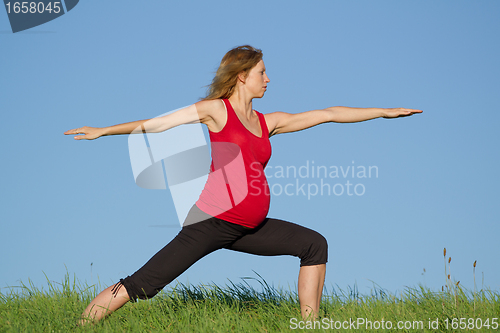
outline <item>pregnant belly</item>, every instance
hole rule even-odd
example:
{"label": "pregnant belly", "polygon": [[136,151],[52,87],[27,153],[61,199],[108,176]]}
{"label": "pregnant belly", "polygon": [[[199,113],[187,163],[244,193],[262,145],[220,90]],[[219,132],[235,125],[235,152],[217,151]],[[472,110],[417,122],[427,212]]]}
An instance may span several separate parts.
{"label": "pregnant belly", "polygon": [[206,213],[224,220],[252,228],[256,227],[266,218],[270,205],[270,194],[268,185],[265,177],[254,178],[239,182],[234,180],[230,182],[226,182],[227,178],[222,174],[211,173],[204,189],[196,205]]}

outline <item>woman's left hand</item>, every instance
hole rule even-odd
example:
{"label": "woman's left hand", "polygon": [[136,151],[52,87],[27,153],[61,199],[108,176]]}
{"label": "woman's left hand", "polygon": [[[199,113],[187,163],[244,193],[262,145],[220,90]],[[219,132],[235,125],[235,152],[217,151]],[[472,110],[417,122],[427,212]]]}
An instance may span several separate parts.
{"label": "woman's left hand", "polygon": [[424,111],[420,110],[403,108],[391,108],[387,109],[384,109],[384,114],[383,118],[392,118],[405,117],[410,116],[417,113],[421,113]]}

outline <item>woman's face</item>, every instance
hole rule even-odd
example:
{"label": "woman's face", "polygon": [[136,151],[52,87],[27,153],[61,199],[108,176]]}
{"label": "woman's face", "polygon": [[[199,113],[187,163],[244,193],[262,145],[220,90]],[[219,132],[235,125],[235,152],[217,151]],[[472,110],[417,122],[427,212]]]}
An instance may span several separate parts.
{"label": "woman's face", "polygon": [[266,73],[266,68],[262,59],[259,63],[250,70],[247,76],[244,81],[245,86],[249,93],[255,98],[261,98],[264,94],[267,89],[267,83],[270,81]]}

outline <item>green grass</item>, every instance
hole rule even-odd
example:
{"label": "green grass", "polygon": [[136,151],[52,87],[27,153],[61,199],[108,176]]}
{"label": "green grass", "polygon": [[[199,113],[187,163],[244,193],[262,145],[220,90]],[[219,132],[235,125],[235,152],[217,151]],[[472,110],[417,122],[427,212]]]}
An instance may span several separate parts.
{"label": "green grass", "polygon": [[[77,322],[81,313],[98,291],[98,286],[84,286],[67,275],[61,284],[48,283],[48,289],[39,289],[31,284],[5,290],[0,295],[0,332],[180,332],[275,332],[292,331],[291,327],[304,327],[306,323],[301,323],[297,293],[269,286],[259,275],[260,290],[253,289],[245,280],[237,284],[230,282],[228,286],[221,287],[214,285],[188,286],[180,284],[166,289],[153,299],[136,303],[129,303],[106,319],[94,325],[78,327]],[[347,326],[349,321],[357,323],[358,318],[373,322],[371,328],[364,322],[351,331],[392,331],[405,332],[426,331],[430,332],[449,331],[488,331],[469,329],[452,329],[453,318],[480,318],[484,323],[488,317],[491,329],[492,318],[500,318],[500,293],[487,290],[472,292],[456,287],[450,292],[433,292],[420,286],[416,288],[409,288],[399,295],[392,295],[381,289],[374,289],[372,295],[361,295],[354,289],[345,290],[324,290],[320,316],[315,331],[349,331],[335,328],[335,324]],[[422,322],[424,329],[396,329],[398,321],[409,322],[415,328]],[[429,320],[439,320],[438,329],[429,329]],[[386,328],[390,320],[393,330],[376,329],[378,325]]]}

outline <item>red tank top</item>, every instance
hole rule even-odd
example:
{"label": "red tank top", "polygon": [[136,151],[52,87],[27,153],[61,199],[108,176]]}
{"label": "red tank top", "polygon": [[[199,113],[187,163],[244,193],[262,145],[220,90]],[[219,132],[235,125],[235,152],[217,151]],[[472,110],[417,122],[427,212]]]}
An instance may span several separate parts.
{"label": "red tank top", "polygon": [[257,226],[266,218],[270,205],[270,193],[264,170],[271,155],[271,147],[269,139],[269,134],[265,120],[264,115],[256,111],[259,119],[262,134],[260,138],[249,131],[239,120],[229,101],[224,98],[227,114],[227,121],[223,129],[217,133],[209,131],[211,146],[212,163],[206,184],[196,204],[201,210],[208,214],[229,222],[252,228]]}

